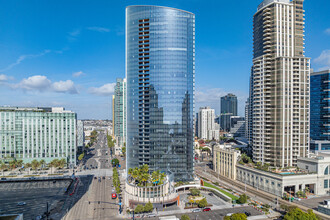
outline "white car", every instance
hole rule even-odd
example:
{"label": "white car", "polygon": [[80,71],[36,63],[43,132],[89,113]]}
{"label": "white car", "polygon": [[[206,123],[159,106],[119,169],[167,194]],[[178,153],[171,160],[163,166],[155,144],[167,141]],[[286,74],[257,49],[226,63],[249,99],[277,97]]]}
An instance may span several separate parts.
{"label": "white car", "polygon": [[152,217],[156,217],[157,216],[153,213],[151,213],[146,216],[150,218]]}
{"label": "white car", "polygon": [[230,216],[234,214],[233,213],[230,213],[226,214],[226,216]]}
{"label": "white car", "polygon": [[192,212],[201,212],[201,209],[193,209]]}

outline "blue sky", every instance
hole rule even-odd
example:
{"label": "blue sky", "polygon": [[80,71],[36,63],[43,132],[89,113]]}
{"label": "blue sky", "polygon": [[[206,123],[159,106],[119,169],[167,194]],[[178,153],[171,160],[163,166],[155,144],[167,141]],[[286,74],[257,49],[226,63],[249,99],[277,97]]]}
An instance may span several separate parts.
{"label": "blue sky", "polygon": [[[206,105],[213,107],[219,113],[219,97],[230,92],[236,94],[239,99],[239,114],[244,115],[244,103],[248,95],[250,69],[252,64],[252,18],[261,0],[242,0],[238,1],[208,0],[151,0],[147,1],[117,0],[49,0],[45,1],[39,0],[0,0],[0,92],[1,96],[0,105],[21,106],[63,106],[78,113],[78,119],[109,119],[111,115],[111,96],[116,77],[125,77],[125,7],[129,5],[139,5],[144,4],[168,6],[190,11],[196,14],[196,108]],[[330,68],[330,17],[329,13],[330,1],[322,0],[305,0],[306,20],[306,55],[312,59],[312,67],[317,70]]]}

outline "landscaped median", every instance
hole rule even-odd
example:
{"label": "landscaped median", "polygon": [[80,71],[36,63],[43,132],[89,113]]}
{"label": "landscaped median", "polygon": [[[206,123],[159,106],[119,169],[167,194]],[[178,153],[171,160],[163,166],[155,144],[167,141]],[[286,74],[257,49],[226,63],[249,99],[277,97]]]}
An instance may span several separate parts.
{"label": "landscaped median", "polygon": [[219,191],[225,195],[229,197],[233,200],[236,200],[237,202],[238,198],[238,197],[234,196],[236,195],[233,195],[230,193],[216,186],[205,181],[204,182],[204,186],[207,187],[213,188]]}

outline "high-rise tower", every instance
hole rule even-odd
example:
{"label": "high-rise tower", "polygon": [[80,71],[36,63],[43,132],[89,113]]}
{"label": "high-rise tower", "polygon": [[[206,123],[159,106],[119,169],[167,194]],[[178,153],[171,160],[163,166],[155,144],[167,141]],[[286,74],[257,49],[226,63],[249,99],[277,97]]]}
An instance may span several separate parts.
{"label": "high-rise tower", "polygon": [[151,6],[128,6],[126,10],[126,67],[127,89],[127,169],[148,163],[151,171],[160,170],[173,176],[176,181],[192,180],[193,176],[193,161],[194,121],[193,117],[194,105],[195,48],[195,15],[189,12],[167,7]]}
{"label": "high-rise tower", "polygon": [[231,93],[228,94],[220,98],[220,126],[224,131],[228,131],[229,133],[231,126],[230,121],[232,116],[237,116],[237,96]]}
{"label": "high-rise tower", "polygon": [[252,85],[252,90],[253,97],[251,97],[253,112],[253,158],[255,162],[269,163],[273,166],[280,167],[295,166],[298,156],[302,157],[307,156],[309,141],[309,92],[310,60],[304,56],[304,19],[303,0],[264,0],[259,6],[253,20],[254,24],[254,53],[252,73],[253,84]]}
{"label": "high-rise tower", "polygon": [[113,124],[114,134],[118,141],[120,146],[123,146],[126,139],[126,103],[127,93],[126,95],[127,88],[126,83],[126,79],[118,78],[117,77],[116,84],[114,94],[114,108],[113,106],[114,112],[114,120]]}

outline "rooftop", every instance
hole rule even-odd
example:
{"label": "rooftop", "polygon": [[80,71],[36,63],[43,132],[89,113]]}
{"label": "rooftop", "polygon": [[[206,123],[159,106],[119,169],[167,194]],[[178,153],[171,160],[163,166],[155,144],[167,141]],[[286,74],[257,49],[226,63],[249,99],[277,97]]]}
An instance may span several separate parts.
{"label": "rooftop", "polygon": [[260,5],[259,3],[258,10],[258,11],[264,7],[268,5],[276,2],[281,3],[290,3],[290,0],[264,0]]}
{"label": "rooftop", "polygon": [[0,112],[12,112],[17,111],[17,112],[21,111],[30,112],[40,112],[57,113],[73,113],[72,111],[66,110],[62,107],[0,107]]}
{"label": "rooftop", "polygon": [[156,7],[161,8],[169,9],[174,10],[175,10],[187,13],[194,15],[194,13],[187,11],[175,8],[163,6],[149,5],[130,5],[132,6],[128,6],[125,8],[134,7],[153,7],[158,8]]}

